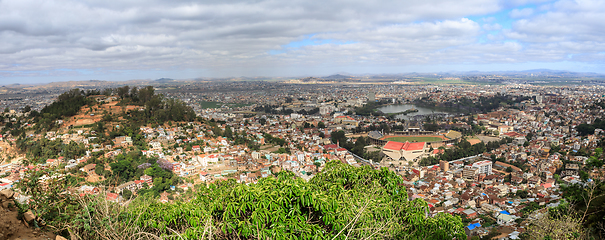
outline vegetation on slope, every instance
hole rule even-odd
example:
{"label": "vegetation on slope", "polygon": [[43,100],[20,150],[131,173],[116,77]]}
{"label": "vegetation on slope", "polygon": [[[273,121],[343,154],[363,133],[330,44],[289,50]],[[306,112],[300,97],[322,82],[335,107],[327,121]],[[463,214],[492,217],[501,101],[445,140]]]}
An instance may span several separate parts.
{"label": "vegetation on slope", "polygon": [[[119,231],[131,232],[132,236],[158,236],[166,238],[203,239],[350,239],[466,239],[461,218],[441,213],[434,217],[427,217],[428,204],[419,198],[409,202],[405,188],[400,185],[402,178],[386,169],[376,170],[369,167],[356,168],[339,162],[330,162],[322,172],[308,182],[296,177],[291,172],[282,172],[276,177],[263,178],[256,184],[240,184],[232,180],[218,182],[198,189],[194,199],[187,202],[177,201],[165,204],[139,197],[126,207],[99,207],[99,199],[84,198],[79,201],[73,201],[74,196],[65,194],[46,199],[38,197],[28,207],[39,213],[55,212],[54,215],[42,214],[48,228],[64,235],[76,234],[83,239],[98,239],[109,227]],[[23,183],[27,191],[37,190],[33,184]],[[113,208],[118,209],[119,213],[101,213]],[[57,207],[61,207],[61,211],[51,211]],[[58,199],[67,197],[70,201]]]}
{"label": "vegetation on slope", "polygon": [[[116,91],[121,99],[120,104],[125,105],[131,104],[145,107],[140,111],[135,110],[116,114],[105,113],[102,120],[88,126],[97,133],[89,135],[91,144],[113,145],[112,139],[118,136],[127,136],[132,137],[134,144],[140,151],[147,148],[139,129],[140,126],[145,126],[149,124],[162,125],[167,122],[174,121],[192,121],[196,119],[193,109],[178,99],[165,98],[161,95],[155,94],[153,87],[149,86],[139,89],[126,87],[115,89],[106,89],[104,93],[109,94]],[[80,113],[81,108],[87,106],[93,109],[98,103],[89,96],[99,95],[100,91],[85,91],[77,89],[73,89],[60,95],[56,101],[42,109],[40,113],[33,111],[29,114],[35,124],[34,129],[38,133],[58,129],[57,120],[65,120]],[[61,139],[51,140],[44,138],[37,138],[33,135],[27,136],[20,126],[8,127],[16,129],[11,131],[17,138],[16,145],[18,149],[34,162],[42,162],[50,158],[64,157],[69,159],[84,155],[86,149],[84,144],[77,144],[73,142],[65,145]],[[106,126],[121,126],[113,127],[109,130]]]}
{"label": "vegetation on slope", "polygon": [[80,111],[81,107],[94,102],[86,97],[88,96],[98,94],[98,91],[88,91],[80,90],[76,88],[66,92],[58,96],[57,100],[43,108],[40,112],[39,116],[35,112],[33,115],[36,119],[38,130],[43,130],[48,131],[56,127],[56,120],[58,120],[76,115]]}

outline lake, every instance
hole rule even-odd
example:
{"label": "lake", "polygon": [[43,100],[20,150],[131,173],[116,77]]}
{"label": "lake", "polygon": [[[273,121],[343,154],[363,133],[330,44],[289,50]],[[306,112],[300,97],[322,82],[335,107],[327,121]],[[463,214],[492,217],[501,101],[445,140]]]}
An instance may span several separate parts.
{"label": "lake", "polygon": [[398,105],[390,105],[378,108],[378,110],[382,111],[384,113],[394,113],[403,112],[410,109],[414,108],[418,110],[418,112],[413,112],[406,115],[400,114],[395,116],[395,118],[409,120],[415,116],[419,115],[440,114],[447,114],[449,113],[438,111],[436,111],[428,108],[418,107],[415,106],[411,104],[400,104]]}

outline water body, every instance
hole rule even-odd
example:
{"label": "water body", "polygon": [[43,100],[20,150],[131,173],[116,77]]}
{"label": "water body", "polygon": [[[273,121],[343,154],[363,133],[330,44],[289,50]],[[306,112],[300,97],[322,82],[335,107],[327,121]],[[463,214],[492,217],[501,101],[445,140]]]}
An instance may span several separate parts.
{"label": "water body", "polygon": [[384,113],[394,113],[403,112],[410,109],[414,108],[418,110],[418,112],[413,112],[406,115],[402,114],[397,115],[394,117],[398,119],[413,120],[421,120],[418,118],[423,118],[429,115],[438,116],[449,116],[450,113],[433,110],[428,108],[418,107],[414,105],[410,104],[402,104],[398,105],[390,105],[378,108],[378,109]]}

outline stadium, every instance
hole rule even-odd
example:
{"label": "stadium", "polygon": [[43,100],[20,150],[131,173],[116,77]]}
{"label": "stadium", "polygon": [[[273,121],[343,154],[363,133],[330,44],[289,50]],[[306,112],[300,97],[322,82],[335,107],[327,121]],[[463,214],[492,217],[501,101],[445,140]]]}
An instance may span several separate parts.
{"label": "stadium", "polygon": [[443,133],[434,132],[430,131],[423,131],[416,129],[410,129],[406,131],[395,131],[391,133],[384,134],[377,131],[373,131],[367,134],[372,143],[375,145],[383,147],[390,141],[395,142],[399,142],[403,143],[408,142],[412,143],[417,142],[426,142],[427,147],[438,148],[438,147],[450,144],[457,143],[463,135],[459,132],[455,131],[450,131]]}
{"label": "stadium", "polygon": [[375,131],[368,133],[368,136],[373,145],[380,146],[381,152],[387,159],[385,163],[399,165],[417,164],[418,161],[429,154],[432,154],[427,151],[431,148],[435,149],[439,147],[458,142],[463,135],[459,132],[450,130],[450,131],[441,133],[429,131],[422,131],[418,129],[409,129],[405,131],[396,131],[385,135],[381,132]]}

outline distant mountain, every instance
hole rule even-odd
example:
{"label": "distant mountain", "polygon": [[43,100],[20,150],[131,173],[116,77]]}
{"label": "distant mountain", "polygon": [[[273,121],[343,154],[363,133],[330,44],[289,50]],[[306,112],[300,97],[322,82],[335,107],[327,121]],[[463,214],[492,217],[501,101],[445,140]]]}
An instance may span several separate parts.
{"label": "distant mountain", "polygon": [[335,79],[333,80],[338,79],[347,79],[352,78],[352,76],[348,76],[339,74],[334,74],[336,75],[331,75],[326,77],[322,77],[322,79],[330,80]]}
{"label": "distant mountain", "polygon": [[298,79],[304,82],[312,81],[319,82],[362,82],[406,81],[408,80],[415,81],[422,78],[441,79],[448,79],[459,78],[464,80],[491,81],[519,81],[524,79],[529,81],[538,80],[542,81],[559,80],[605,81],[605,74],[590,72],[576,72],[565,70],[539,69],[527,69],[529,70],[507,71],[460,71],[426,72],[388,73],[376,74],[368,73],[358,74],[339,72],[328,76],[314,75],[312,74],[286,77],[270,77],[262,76],[248,77],[244,76],[236,77],[202,77],[187,79],[160,78],[155,80],[147,79],[136,79],[124,81],[91,80],[83,81],[76,81],[56,82],[41,84],[14,84],[1,86],[7,89],[27,89],[68,88],[98,88],[117,87],[127,85],[135,86],[148,85],[183,84],[194,82],[262,81],[266,81]]}
{"label": "distant mountain", "polygon": [[159,78],[161,79],[154,80],[154,82],[159,83],[171,83],[176,82],[176,80],[168,78]]}

